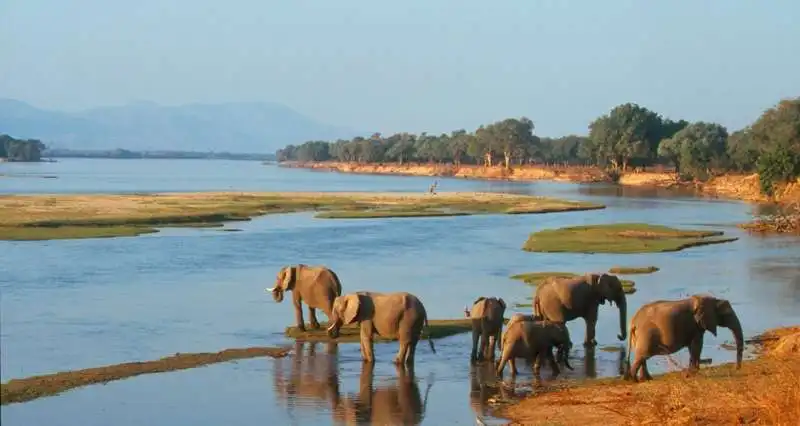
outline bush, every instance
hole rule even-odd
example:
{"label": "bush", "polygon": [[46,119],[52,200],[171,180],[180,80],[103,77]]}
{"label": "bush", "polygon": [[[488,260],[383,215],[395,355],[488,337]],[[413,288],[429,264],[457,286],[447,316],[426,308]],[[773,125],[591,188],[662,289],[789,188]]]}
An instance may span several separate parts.
{"label": "bush", "polygon": [[780,145],[769,151],[762,153],[757,162],[757,169],[762,193],[768,196],[774,196],[775,184],[789,181],[800,175],[800,155],[790,150],[784,146]]}

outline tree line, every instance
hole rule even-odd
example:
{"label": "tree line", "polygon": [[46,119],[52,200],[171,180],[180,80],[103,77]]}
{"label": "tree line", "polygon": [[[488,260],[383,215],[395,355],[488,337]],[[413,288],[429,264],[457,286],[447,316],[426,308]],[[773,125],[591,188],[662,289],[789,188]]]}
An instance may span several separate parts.
{"label": "tree line", "polygon": [[635,103],[618,105],[589,124],[587,136],[571,135],[557,138],[539,137],[534,134],[534,123],[526,117],[510,118],[478,127],[473,133],[462,129],[440,135],[400,133],[385,137],[380,132],[367,137],[356,137],[351,140],[323,141],[309,141],[299,145],[289,145],[275,152],[277,160],[306,162],[333,161],[368,163],[394,162],[398,163],[413,162],[471,164],[511,168],[515,165],[534,164],[589,165],[602,168],[617,176],[630,168],[658,165],[672,166],[682,178],[702,180],[727,172],[759,172],[763,193],[772,194],[775,183],[788,181],[800,176],[800,97],[783,100],[762,113],[753,123],[731,133],[726,127],[716,123],[701,121],[672,120]]}
{"label": "tree line", "polygon": [[8,161],[19,162],[31,162],[40,161],[42,152],[47,147],[41,141],[34,139],[16,139],[6,134],[0,134],[0,158],[4,158]]}

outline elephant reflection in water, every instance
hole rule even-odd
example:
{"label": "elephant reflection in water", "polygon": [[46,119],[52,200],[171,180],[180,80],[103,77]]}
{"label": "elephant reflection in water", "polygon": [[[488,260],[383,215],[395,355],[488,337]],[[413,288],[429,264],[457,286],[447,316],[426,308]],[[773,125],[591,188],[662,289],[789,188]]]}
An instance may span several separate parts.
{"label": "elephant reflection in water", "polygon": [[416,425],[421,423],[424,417],[429,392],[432,384],[428,384],[423,401],[414,376],[414,370],[412,366],[395,365],[397,377],[395,383],[373,387],[373,381],[374,363],[362,363],[358,394],[353,397],[344,397],[333,415],[337,423],[351,425],[371,424],[380,425]]}
{"label": "elephant reflection in water", "polygon": [[[338,344],[334,342],[325,343],[309,342],[308,351],[304,353],[305,342],[297,341],[290,356],[291,364],[288,377],[285,376],[286,369],[282,359],[275,359],[274,383],[273,387],[278,400],[286,402],[290,407],[295,405],[296,400],[303,400],[303,407],[312,404],[321,408],[335,409],[339,404],[339,381],[337,360]],[[326,350],[324,354],[317,354],[317,345],[326,345]]]}

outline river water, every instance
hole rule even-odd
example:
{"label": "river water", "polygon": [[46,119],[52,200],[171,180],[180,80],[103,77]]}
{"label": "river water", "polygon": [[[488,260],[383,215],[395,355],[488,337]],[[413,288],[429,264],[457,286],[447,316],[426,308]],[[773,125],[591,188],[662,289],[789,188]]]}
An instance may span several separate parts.
{"label": "river water", "polygon": [[[160,357],[179,352],[210,352],[232,347],[295,344],[281,333],[294,321],[291,303],[276,304],[262,289],[271,285],[280,266],[294,263],[325,264],[335,269],[345,290],[408,291],[421,297],[431,318],[457,318],[477,296],[501,296],[509,303],[522,302],[533,290],[507,276],[526,271],[604,271],[613,265],[661,267],[655,274],[634,276],[639,291],[628,296],[629,318],[643,302],[707,292],[730,299],[742,321],[746,339],[767,328],[800,323],[800,239],[788,237],[752,237],[727,224],[749,220],[755,207],[741,202],[713,200],[641,190],[547,182],[517,183],[439,178],[440,191],[495,191],[533,194],[599,202],[609,206],[605,210],[534,215],[498,215],[432,218],[339,220],[314,219],[311,213],[276,215],[228,225],[243,232],[222,232],[218,229],[176,229],[130,238],[29,242],[0,242],[0,317],[2,321],[1,381],[33,375]],[[375,370],[363,369],[357,344],[295,346],[292,356],[282,359],[259,358],[170,373],[147,375],[102,385],[84,387],[56,396],[2,407],[0,419],[6,425],[342,424],[384,424],[390,417],[394,423],[435,425],[504,423],[492,417],[485,401],[497,391],[498,379],[485,369],[469,367],[469,333],[436,340],[436,355],[426,344],[418,346],[415,372],[397,371],[391,362],[397,343],[377,344]],[[224,190],[305,191],[425,191],[434,178],[344,174],[280,168],[247,161],[199,160],[107,160],[63,159],[56,163],[0,164],[0,193],[131,192]],[[562,226],[629,221],[718,230],[741,239],[732,243],[700,247],[672,253],[613,255],[527,253],[519,249],[531,231]],[[623,346],[617,339],[618,311],[608,305],[601,307],[597,332],[598,350],[588,355],[581,344],[585,325],[579,320],[568,324],[575,345],[571,370],[560,377],[600,377],[618,374]],[[720,346],[733,340],[728,330],[721,328],[716,338],[707,334],[702,355],[717,364],[734,361],[735,353]],[[523,394],[531,383],[531,370],[523,367],[513,390],[506,376],[507,391]],[[663,356],[649,361],[652,374],[676,368]],[[672,359],[685,366],[689,356],[685,349]],[[542,368],[543,379],[549,380],[549,368]]]}

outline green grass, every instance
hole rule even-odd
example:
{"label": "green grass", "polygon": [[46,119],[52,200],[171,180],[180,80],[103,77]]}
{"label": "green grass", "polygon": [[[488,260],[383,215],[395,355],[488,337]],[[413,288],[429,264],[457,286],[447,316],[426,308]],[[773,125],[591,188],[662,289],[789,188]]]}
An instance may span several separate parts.
{"label": "green grass", "polygon": [[710,238],[724,235],[721,231],[680,230],[664,226],[639,223],[622,223],[616,224],[577,226],[539,231],[531,234],[523,246],[523,250],[533,252],[596,253],[618,253],[623,254],[679,251],[691,247],[735,241],[739,238]]}
{"label": "green grass", "polygon": [[[346,325],[341,327],[339,337],[333,340],[327,336],[326,329],[329,323],[320,322],[321,328],[317,330],[312,330],[308,324],[306,326],[306,331],[302,332],[294,326],[287,327],[284,334],[288,337],[308,341],[331,341],[347,343],[360,342],[360,330],[357,324]],[[423,331],[423,338],[426,339],[429,334],[431,338],[437,339],[471,331],[471,321],[466,318],[461,319],[429,320],[429,327],[427,331]],[[375,335],[374,342],[384,342],[395,341],[397,337],[387,337]]]}
{"label": "green grass", "polygon": [[640,267],[625,267],[617,266],[609,269],[608,273],[615,274],[625,275],[638,274],[648,274],[656,272],[660,270],[660,268],[654,266]]}
{"label": "green grass", "polygon": [[0,240],[31,240],[131,236],[154,232],[163,227],[217,227],[226,222],[248,220],[259,215],[314,211],[317,218],[332,219],[389,218],[451,216],[478,214],[528,214],[603,209],[604,205],[521,195],[482,193],[441,193],[435,196],[404,193],[384,194],[376,193],[208,193],[103,195],[12,195],[0,196]]}
{"label": "green grass", "polygon": [[92,238],[100,238],[129,237],[158,232],[157,229],[141,226],[106,226],[102,227],[84,226],[42,227],[4,227],[0,226],[0,240],[17,241],[35,241],[69,239]]}
{"label": "green grass", "polygon": [[[523,273],[510,276],[511,279],[520,280],[531,286],[537,286],[544,282],[547,279],[552,277],[557,278],[572,278],[583,274],[570,273],[568,272],[531,272],[529,273]],[[623,287],[623,291],[627,294],[631,294],[636,292],[635,283],[633,280],[620,279]]]}

